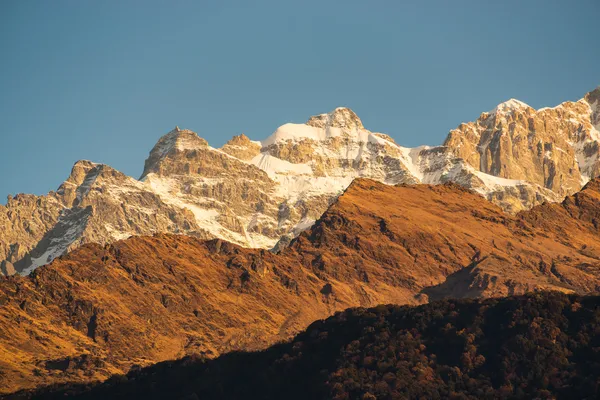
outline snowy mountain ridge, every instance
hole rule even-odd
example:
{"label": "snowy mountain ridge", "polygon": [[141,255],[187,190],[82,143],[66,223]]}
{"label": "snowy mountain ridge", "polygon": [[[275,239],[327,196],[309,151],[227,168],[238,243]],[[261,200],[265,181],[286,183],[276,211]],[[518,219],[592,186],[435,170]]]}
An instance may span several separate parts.
{"label": "snowy mountain ridge", "polygon": [[0,207],[0,225],[5,233],[0,239],[0,266],[3,274],[28,273],[67,251],[87,242],[109,243],[133,235],[145,235],[163,232],[178,233],[207,238],[221,238],[247,247],[280,248],[296,235],[313,224],[354,178],[370,178],[389,184],[435,184],[453,182],[476,191],[508,212],[514,213],[548,201],[558,201],[580,189],[590,179],[600,174],[599,87],[577,102],[566,102],[556,107],[535,110],[514,98],[481,115],[477,121],[462,124],[450,132],[443,146],[408,148],[399,145],[388,135],[367,130],[354,112],[344,107],[312,117],[304,124],[284,124],[263,141],[254,141],[243,135],[236,136],[220,148],[214,148],[192,131],[177,127],[160,138],[149,154],[139,180],[127,176],[106,165],[81,160],[75,164],[69,177],[56,191],[44,196],[18,195]]}

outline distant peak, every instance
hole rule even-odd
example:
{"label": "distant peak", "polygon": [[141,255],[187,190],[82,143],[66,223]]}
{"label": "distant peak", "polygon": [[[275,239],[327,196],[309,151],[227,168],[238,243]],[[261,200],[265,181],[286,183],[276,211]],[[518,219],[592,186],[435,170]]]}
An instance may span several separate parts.
{"label": "distant peak", "polygon": [[170,131],[166,134],[161,137],[161,139],[169,135],[180,134],[192,134],[196,136],[198,135],[193,131],[188,129],[182,129],[178,126],[177,126],[172,130]]}
{"label": "distant peak", "polygon": [[487,113],[490,114],[508,114],[518,110],[521,110],[531,108],[530,106],[523,102],[513,98],[512,98],[507,101],[501,103],[492,110]]}
{"label": "distant peak", "polygon": [[117,171],[109,165],[102,163],[97,163],[87,160],[79,160],[74,163],[71,172],[71,177],[78,174],[84,173],[86,174],[93,170],[98,171]]}
{"label": "distant peak", "polygon": [[243,145],[251,143],[251,142],[250,138],[243,133],[242,134],[233,136],[227,143],[227,144],[236,145]]}
{"label": "distant peak", "polygon": [[346,107],[339,107],[328,113],[313,116],[307,121],[306,125],[322,128],[332,127],[335,128],[351,128],[364,129],[362,122],[355,112]]}
{"label": "distant peak", "polygon": [[157,168],[157,165],[169,154],[176,152],[206,148],[208,148],[208,142],[204,139],[200,137],[193,131],[186,129],[180,129],[177,125],[174,129],[161,137],[151,151],[149,157],[146,159],[145,164],[144,171],[141,178],[145,177],[148,173]]}
{"label": "distant peak", "polygon": [[99,165],[101,164],[95,163],[94,162],[87,160],[83,159],[75,162],[73,168],[93,168]]}
{"label": "distant peak", "polygon": [[67,181],[74,183],[80,184],[82,177],[86,175],[90,171],[96,168],[105,166],[104,164],[100,164],[87,160],[79,160],[74,163],[70,175]]}
{"label": "distant peak", "polygon": [[244,133],[235,136],[226,143],[221,149],[221,150],[230,155],[239,159],[248,161],[250,160],[260,153],[261,143],[257,141],[253,141],[249,139]]}
{"label": "distant peak", "polygon": [[88,160],[79,160],[74,163],[69,176],[60,186],[57,191],[59,194],[63,194],[65,185],[72,184],[78,186],[82,185],[89,175],[95,177],[106,170],[113,170],[112,168],[104,164],[95,163]]}
{"label": "distant peak", "polygon": [[332,111],[328,113],[329,115],[342,114],[346,114],[348,113],[352,115],[356,116],[356,112],[355,114],[354,111],[347,107],[337,107]]}
{"label": "distant peak", "polygon": [[159,139],[159,143],[164,139],[165,142],[172,142],[172,144],[176,146],[178,150],[184,150],[189,148],[193,149],[199,146],[207,146],[208,142],[204,139],[200,137],[197,133],[191,130],[187,129],[182,129],[177,126],[174,129]]}
{"label": "distant peak", "polygon": [[585,95],[584,99],[591,105],[600,105],[600,86],[597,87],[597,88],[591,91]]}
{"label": "distant peak", "polygon": [[365,130],[361,121],[357,115],[351,109],[344,107],[339,107],[330,112],[313,116],[309,118],[305,124],[298,124],[288,123],[281,126],[270,136],[261,142],[263,147],[267,147],[277,142],[286,141],[312,140],[317,141],[327,140],[329,138],[339,136],[352,137],[358,140],[367,141],[369,132]]}

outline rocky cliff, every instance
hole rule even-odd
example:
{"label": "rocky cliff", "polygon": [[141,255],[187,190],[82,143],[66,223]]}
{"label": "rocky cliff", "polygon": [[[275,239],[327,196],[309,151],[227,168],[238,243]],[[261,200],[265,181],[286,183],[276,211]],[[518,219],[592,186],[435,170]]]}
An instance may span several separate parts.
{"label": "rocky cliff", "polygon": [[253,141],[244,135],[236,136],[220,149],[214,148],[192,131],[177,128],[162,137],[151,151],[139,180],[127,176],[105,165],[82,161],[76,163],[69,177],[56,191],[43,196],[17,195],[0,208],[0,271],[4,274],[19,272],[25,274],[83,243],[108,243],[131,236],[158,233],[181,233],[203,238],[221,238],[245,247],[270,249],[276,245],[279,250],[301,232],[311,226],[356,177],[371,178],[387,184],[434,184],[453,182],[475,191],[512,214],[547,201],[556,202],[578,190],[599,172],[599,88],[580,100],[537,111],[516,100],[507,101],[472,123],[463,124],[449,134],[443,146],[410,148],[399,146],[389,135],[367,131],[357,115],[348,108],[338,108],[329,113],[311,117],[305,124],[285,124],[263,141]]}
{"label": "rocky cliff", "polygon": [[508,179],[519,179],[534,183],[551,190],[561,196],[572,194],[600,172],[599,146],[600,140],[600,87],[576,102],[565,102],[555,107],[536,110],[521,102],[513,99],[501,104],[493,110],[482,114],[477,121],[463,124],[449,134],[444,144],[471,166],[484,173]]}

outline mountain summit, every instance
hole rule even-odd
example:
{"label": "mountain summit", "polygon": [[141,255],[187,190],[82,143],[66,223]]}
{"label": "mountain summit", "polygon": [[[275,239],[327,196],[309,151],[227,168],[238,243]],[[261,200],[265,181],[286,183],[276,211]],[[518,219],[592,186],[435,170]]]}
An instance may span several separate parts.
{"label": "mountain summit", "polygon": [[483,113],[476,121],[462,124],[448,134],[443,146],[410,148],[399,146],[389,135],[368,131],[354,112],[344,107],[311,117],[303,124],[285,123],[263,141],[254,141],[243,135],[236,136],[220,148],[214,148],[192,131],[178,127],[160,138],[149,154],[140,180],[129,177],[108,166],[85,161],[76,163],[69,178],[55,191],[43,196],[17,195],[0,208],[0,269],[4,274],[25,273],[86,242],[109,243],[135,235],[162,233],[181,233],[203,238],[221,238],[245,247],[280,248],[314,223],[355,178],[371,178],[387,184],[435,184],[453,182],[477,192],[511,214],[548,201],[557,202],[581,189],[590,179],[600,175],[600,89],[596,89],[577,102],[565,102],[555,107],[536,110],[514,99],[501,104],[491,112]]}

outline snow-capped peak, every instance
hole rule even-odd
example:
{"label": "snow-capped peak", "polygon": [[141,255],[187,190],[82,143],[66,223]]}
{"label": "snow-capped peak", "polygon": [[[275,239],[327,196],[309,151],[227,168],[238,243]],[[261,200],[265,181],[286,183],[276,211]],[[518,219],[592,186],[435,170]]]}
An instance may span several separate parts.
{"label": "snow-capped peak", "polygon": [[314,116],[313,116],[307,121],[306,125],[322,128],[335,128],[364,129],[362,122],[355,112],[346,107],[339,107],[330,112]]}
{"label": "snow-capped peak", "polygon": [[351,109],[344,107],[339,107],[330,112],[313,116],[304,124],[287,123],[278,128],[271,136],[261,142],[264,148],[275,143],[280,142],[290,141],[294,142],[309,139],[316,141],[323,141],[333,137],[343,136],[350,137],[363,142],[368,141],[369,132],[365,130],[359,117]]}
{"label": "snow-capped peak", "polygon": [[501,103],[492,110],[487,113],[490,114],[506,114],[511,113],[518,110],[526,109],[531,107],[525,103],[513,98]]}

